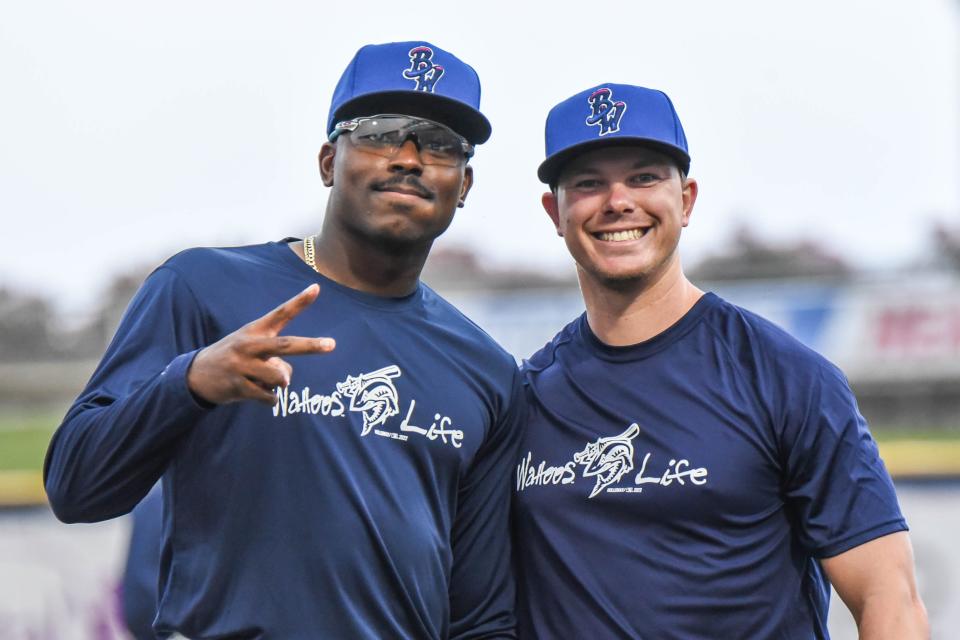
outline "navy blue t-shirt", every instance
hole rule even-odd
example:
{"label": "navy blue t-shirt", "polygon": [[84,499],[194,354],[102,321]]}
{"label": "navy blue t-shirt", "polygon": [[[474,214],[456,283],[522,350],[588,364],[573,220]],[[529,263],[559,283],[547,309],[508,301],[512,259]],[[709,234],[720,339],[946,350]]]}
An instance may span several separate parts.
{"label": "navy blue t-shirt", "polygon": [[[189,638],[404,638],[417,639],[513,637],[513,582],[510,570],[508,524],[511,468],[516,456],[524,396],[515,361],[483,332],[423,284],[404,298],[382,298],[346,288],[318,275],[281,242],[240,248],[187,250],[155,270],[135,297],[101,363],[52,440],[45,465],[45,482],[54,512],[66,521],[98,521],[128,512],[163,474],[164,511],[157,630],[177,630]],[[317,301],[289,323],[283,334],[335,337],[338,347],[330,354],[287,358],[294,370],[290,388],[279,392],[275,407],[245,401],[208,409],[197,402],[186,386],[186,372],[195,353],[287,300],[315,281],[322,287]]]}
{"label": "navy blue t-shirt", "polygon": [[570,324],[523,366],[530,411],[514,476],[514,520],[518,591],[518,633],[521,638],[699,638],[804,639],[825,637],[829,588],[817,559],[833,556],[877,537],[906,529],[889,476],[845,379],[838,369],[771,323],[708,293],[677,323],[649,341],[626,347],[605,346],[590,330],[585,315]]}

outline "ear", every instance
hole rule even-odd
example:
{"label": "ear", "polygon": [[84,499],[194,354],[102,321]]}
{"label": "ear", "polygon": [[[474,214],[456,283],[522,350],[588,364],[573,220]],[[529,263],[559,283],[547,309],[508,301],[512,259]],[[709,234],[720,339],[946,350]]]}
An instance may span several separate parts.
{"label": "ear", "polygon": [[319,168],[323,183],[327,187],[333,186],[334,178],[334,161],[336,154],[337,147],[336,143],[324,142],[318,155],[318,160]]}
{"label": "ear", "polygon": [[563,236],[563,232],[560,225],[560,220],[558,202],[556,194],[551,191],[543,194],[541,200],[542,206],[552,221],[556,229],[558,236]]}
{"label": "ear", "polygon": [[464,176],[462,182],[457,207],[463,207],[467,196],[474,183],[474,175],[472,165],[466,164],[464,171]]}
{"label": "ear", "polygon": [[683,207],[682,226],[687,227],[691,218],[693,209],[698,193],[698,185],[696,180],[691,178],[686,178],[683,186],[682,195]]}

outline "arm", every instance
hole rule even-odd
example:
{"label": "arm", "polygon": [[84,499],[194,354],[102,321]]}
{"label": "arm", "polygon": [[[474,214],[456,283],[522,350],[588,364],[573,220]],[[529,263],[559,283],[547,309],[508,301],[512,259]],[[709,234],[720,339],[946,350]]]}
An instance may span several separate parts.
{"label": "arm", "polygon": [[516,638],[514,611],[515,589],[511,564],[509,520],[511,468],[516,461],[525,407],[519,374],[515,372],[510,403],[484,443],[462,481],[458,496],[458,505],[452,529],[453,564],[449,593],[451,613],[450,640],[499,639]]}
{"label": "arm", "polygon": [[821,564],[830,581],[855,618],[861,638],[865,640],[905,640],[930,638],[925,608],[919,597],[914,574],[912,550],[907,532],[898,532],[875,539],[832,557],[822,559]]}
{"label": "arm", "polygon": [[785,443],[785,491],[796,537],[813,558],[818,558],[825,573],[856,619],[862,639],[928,637],[925,615],[916,590],[912,556],[906,524],[899,507],[894,486],[845,378],[834,366],[821,366],[814,377],[789,381],[800,397],[791,402],[793,413],[788,415]]}
{"label": "arm", "polygon": [[128,512],[152,488],[171,458],[181,435],[206,413],[189,392],[185,377],[197,348],[203,346],[204,320],[189,289],[175,271],[161,267],[148,278],[131,302],[108,349],[83,392],[73,404],[50,442],[44,466],[44,481],[51,507],[60,519],[67,522],[104,520]]}
{"label": "arm", "polygon": [[287,323],[316,299],[319,289],[315,284],[275,309],[207,346],[206,315],[190,289],[173,269],[162,267],[152,274],[131,303],[110,346],[84,392],[72,406],[50,442],[44,466],[44,481],[50,504],[58,518],[66,522],[105,520],[129,512],[158,480],[174,456],[185,434],[215,412],[215,405],[244,400],[256,400],[272,405],[276,400],[272,388],[288,384],[293,368],[277,356],[327,352],[333,349],[333,340],[278,335]]}

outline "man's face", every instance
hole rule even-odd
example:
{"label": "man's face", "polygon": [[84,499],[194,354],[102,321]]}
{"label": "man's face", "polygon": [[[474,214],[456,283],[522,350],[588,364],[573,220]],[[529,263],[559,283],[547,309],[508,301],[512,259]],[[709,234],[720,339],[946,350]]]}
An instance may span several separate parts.
{"label": "man's face", "polygon": [[678,260],[677,248],[682,228],[688,224],[697,192],[696,181],[682,178],[674,162],[665,155],[642,146],[612,146],[582,153],[565,165],[558,179],[557,191],[544,194],[543,205],[578,265],[582,277],[601,285],[619,287],[633,283],[652,283]]}
{"label": "man's face", "polygon": [[328,215],[336,216],[335,225],[355,237],[382,247],[401,250],[405,247],[431,242],[449,226],[458,203],[463,202],[472,184],[472,169],[465,158],[456,166],[429,164],[430,160],[421,153],[413,139],[408,139],[393,153],[374,153],[353,141],[350,133],[344,133],[333,143],[325,143],[320,153],[320,169],[325,184],[332,187]]}

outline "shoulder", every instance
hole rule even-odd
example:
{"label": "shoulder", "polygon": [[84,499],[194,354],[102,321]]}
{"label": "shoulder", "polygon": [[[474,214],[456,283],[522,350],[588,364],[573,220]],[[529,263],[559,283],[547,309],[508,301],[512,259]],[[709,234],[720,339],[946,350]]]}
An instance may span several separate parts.
{"label": "shoulder", "polygon": [[169,269],[176,272],[187,279],[199,274],[208,274],[212,271],[225,269],[232,270],[248,268],[251,262],[269,260],[276,249],[274,242],[254,245],[231,247],[195,247],[184,250],[174,255],[164,262],[160,267]]}
{"label": "shoulder", "polygon": [[705,323],[715,338],[736,361],[744,363],[750,362],[776,370],[801,368],[817,371],[836,368],[825,357],[804,344],[775,323],[749,310],[717,297],[716,302],[705,316]]}
{"label": "shoulder", "polygon": [[814,406],[817,412],[826,411],[828,407],[835,407],[839,414],[848,415],[855,405],[855,400],[846,377],[837,366],[774,323],[746,309],[722,300],[707,315],[706,324],[720,346],[718,350],[721,358],[725,357],[735,371],[734,375],[744,381],[770,413],[776,424],[784,424],[799,416],[806,416]]}
{"label": "shoulder", "polygon": [[567,345],[577,339],[580,324],[583,319],[583,314],[570,322],[539,350],[523,361],[521,367],[524,374],[541,371],[550,367],[556,361],[557,353]]}
{"label": "shoulder", "polygon": [[184,250],[172,256],[155,270],[153,278],[165,272],[173,274],[180,280],[180,284],[202,297],[220,297],[228,292],[269,290],[278,277],[290,273],[290,267],[283,258],[284,245],[273,242],[261,244],[231,247],[196,247]]}

